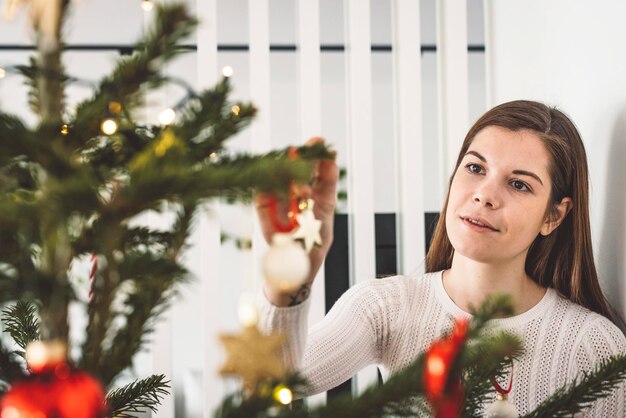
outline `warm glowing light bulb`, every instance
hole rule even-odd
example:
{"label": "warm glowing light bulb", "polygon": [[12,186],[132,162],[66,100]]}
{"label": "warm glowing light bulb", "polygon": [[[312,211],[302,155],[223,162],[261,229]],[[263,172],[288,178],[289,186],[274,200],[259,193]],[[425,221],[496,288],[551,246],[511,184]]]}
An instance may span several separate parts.
{"label": "warm glowing light bulb", "polygon": [[27,349],[25,355],[27,362],[31,368],[39,369],[42,368],[46,365],[48,358],[48,351],[44,343],[40,341],[34,341],[29,344]]}
{"label": "warm glowing light bulb", "polygon": [[259,314],[253,297],[249,294],[243,294],[240,298],[238,306],[238,317],[241,324],[246,327],[255,326],[258,324]]}
{"label": "warm glowing light bulb", "polygon": [[68,135],[69,131],[69,128],[67,124],[63,124],[60,131],[63,136]]}
{"label": "warm glowing light bulb", "polygon": [[4,70],[1,66],[0,69],[0,79],[5,77],[6,75],[6,70]]}
{"label": "warm glowing light bulb", "polygon": [[231,109],[232,113],[236,116],[238,116],[240,112],[240,107],[237,105],[233,105]]}
{"label": "warm glowing light bulb", "polygon": [[176,114],[174,110],[170,108],[168,108],[164,110],[159,114],[159,122],[163,125],[169,125],[175,120]]}
{"label": "warm glowing light bulb", "polygon": [[233,75],[234,71],[232,67],[228,66],[224,66],[222,70],[222,74],[226,77],[230,77]]}
{"label": "warm glowing light bulb", "polygon": [[438,357],[434,357],[430,359],[429,359],[426,366],[430,374],[436,376],[440,376],[444,374],[446,366],[444,361],[440,358]]}
{"label": "warm glowing light bulb", "polygon": [[291,390],[287,387],[283,385],[279,385],[273,390],[273,395],[274,399],[284,405],[287,405],[291,403],[293,399],[293,394]]}
{"label": "warm glowing light bulb", "polygon": [[58,340],[44,342],[40,341],[34,341],[28,344],[25,351],[25,358],[31,370],[36,373],[40,372],[48,367],[54,367],[65,362],[67,355],[67,349],[66,344]]}
{"label": "warm glowing light bulb", "polygon": [[243,305],[239,307],[238,313],[239,319],[242,325],[247,327],[256,325],[258,321],[258,311],[254,306],[250,305]]}
{"label": "warm glowing light bulb", "polygon": [[7,408],[3,408],[1,414],[1,418],[20,418],[20,414],[19,410],[14,407],[5,407]]}
{"label": "warm glowing light bulb", "polygon": [[104,134],[108,135],[112,135],[116,133],[118,129],[118,124],[114,119],[108,118],[104,120],[103,121],[101,125],[101,130]]}
{"label": "warm glowing light bulb", "polygon": [[142,9],[146,12],[148,12],[152,10],[154,5],[152,1],[150,0],[142,0],[141,5]]}

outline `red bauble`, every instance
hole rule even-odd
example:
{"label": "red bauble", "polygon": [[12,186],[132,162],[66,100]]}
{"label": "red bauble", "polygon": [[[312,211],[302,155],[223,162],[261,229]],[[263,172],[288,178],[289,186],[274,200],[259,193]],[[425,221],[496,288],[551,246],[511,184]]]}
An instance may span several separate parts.
{"label": "red bauble", "polygon": [[59,364],[53,370],[33,375],[22,381],[15,383],[2,399],[0,409],[0,418],[6,418],[96,418],[104,416],[106,411],[104,391],[98,381],[85,372],[72,371],[66,364]]}

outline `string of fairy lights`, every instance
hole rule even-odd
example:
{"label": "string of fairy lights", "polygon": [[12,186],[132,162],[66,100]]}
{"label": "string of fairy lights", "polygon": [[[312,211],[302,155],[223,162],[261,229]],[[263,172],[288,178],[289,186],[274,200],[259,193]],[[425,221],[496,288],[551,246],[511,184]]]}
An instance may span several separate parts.
{"label": "string of fairy lights", "polygon": [[[176,120],[178,111],[186,105],[188,101],[198,97],[197,93],[193,87],[183,79],[171,76],[164,76],[158,81],[164,84],[174,84],[184,88],[185,96],[172,106],[163,108],[158,114],[158,122],[163,126],[171,125]],[[103,118],[100,124],[100,131],[107,136],[115,135],[120,127],[120,117],[123,113],[122,104],[117,101],[110,101],[106,106]],[[238,315],[240,323],[245,327],[256,326],[259,316],[256,305],[245,293],[239,302]],[[272,396],[277,403],[288,405],[293,401],[293,391],[285,385],[279,384],[272,389]],[[56,77],[70,84],[82,86],[94,90],[98,87],[96,82],[63,74],[45,74],[49,77]],[[19,65],[0,66],[0,82],[10,76],[21,76],[23,67]],[[156,6],[152,0],[141,0],[141,7],[145,12],[149,12]],[[230,66],[224,66],[221,72],[226,79],[233,76],[235,70]],[[65,122],[60,129],[60,133],[65,136],[69,134],[72,126]],[[230,110],[235,116],[239,115],[240,109],[239,105],[233,104]]]}
{"label": "string of fairy lights", "polygon": [[[159,112],[158,121],[162,126],[167,126],[172,124],[176,120],[178,111],[190,100],[198,97],[197,93],[193,87],[187,82],[181,78],[170,76],[164,76],[158,81],[177,85],[183,88],[186,93],[177,103],[170,107],[166,107]],[[106,107],[103,118],[100,124],[100,129],[102,133],[108,136],[114,135],[118,132],[120,125],[118,115],[122,114],[122,104],[116,101],[110,101]],[[97,86],[95,82],[88,80],[63,74],[50,74],[49,76],[61,78],[74,85],[84,86],[95,90]],[[0,82],[9,76],[18,75],[22,75],[19,65],[0,65]],[[145,12],[149,12],[154,8],[155,4],[152,0],[141,0],[141,7]],[[222,67],[222,75],[227,78],[233,77],[234,72],[233,68],[228,66]],[[60,133],[63,135],[68,135],[71,128],[70,124],[65,123],[61,125]],[[233,105],[230,109],[235,116],[239,115],[240,109],[238,105]]]}
{"label": "string of fairy lights", "polygon": [[[163,126],[167,126],[172,124],[176,120],[178,111],[185,106],[188,101],[199,96],[193,87],[183,79],[171,76],[164,76],[158,81],[177,85],[183,88],[186,92],[183,98],[171,107],[166,107],[159,112],[158,119],[159,123]],[[122,106],[120,102],[114,101],[110,101],[105,109],[105,113],[100,125],[101,132],[108,136],[114,135],[119,129],[119,116],[122,112]],[[13,75],[21,75],[18,65],[11,65],[9,66],[0,66],[0,80]],[[83,85],[95,89],[97,84],[88,80],[62,75],[69,83]],[[231,78],[234,73],[233,69],[229,66],[222,67],[222,75],[227,78]],[[64,123],[61,127],[61,135],[67,135],[70,130],[70,125]],[[240,111],[240,107],[236,104],[231,107],[231,111],[236,117]],[[149,0],[142,0],[145,2]]]}

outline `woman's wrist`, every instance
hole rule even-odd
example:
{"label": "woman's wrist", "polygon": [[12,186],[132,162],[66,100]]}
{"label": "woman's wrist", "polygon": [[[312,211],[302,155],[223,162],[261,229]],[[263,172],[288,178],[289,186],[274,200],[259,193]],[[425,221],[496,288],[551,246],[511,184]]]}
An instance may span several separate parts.
{"label": "woman's wrist", "polygon": [[307,299],[311,291],[312,281],[307,281],[296,290],[292,292],[284,292],[273,289],[265,283],[263,284],[264,293],[268,301],[273,305],[279,307],[290,307],[299,305]]}

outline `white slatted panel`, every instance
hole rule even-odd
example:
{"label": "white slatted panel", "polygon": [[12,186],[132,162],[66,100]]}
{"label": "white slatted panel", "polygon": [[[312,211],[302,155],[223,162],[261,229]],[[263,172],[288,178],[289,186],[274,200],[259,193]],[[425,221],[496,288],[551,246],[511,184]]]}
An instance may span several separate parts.
{"label": "white slatted panel", "polygon": [[483,18],[484,32],[485,52],[484,56],[485,60],[486,105],[486,109],[491,109],[495,104],[495,93],[493,89],[493,61],[492,48],[494,44],[493,39],[493,17],[492,2],[489,0],[483,0]]}
{"label": "white slatted panel", "polygon": [[[320,136],[322,131],[321,126],[321,79],[320,56],[320,23],[319,0],[298,0],[299,43],[298,47],[299,57],[299,102],[300,140],[304,142],[314,136]],[[309,327],[321,320],[325,314],[325,286],[324,265],[322,265],[313,285],[311,294],[312,302],[309,315]],[[326,394],[322,393],[309,398],[308,402],[311,406],[326,403]]]}
{"label": "white slatted panel", "polygon": [[[170,308],[163,313],[156,324],[151,346],[150,351],[152,358],[152,373],[157,374],[163,374],[170,380],[174,380],[173,355],[173,320],[172,309]],[[166,107],[172,106],[167,99],[167,85],[164,90],[155,91],[149,92],[146,96],[146,120],[148,124],[153,124],[158,123],[158,115],[160,111]],[[174,418],[175,410],[175,388],[171,387],[169,396],[164,397],[157,412],[152,415],[156,418]],[[164,227],[162,218],[156,215],[148,214],[145,219],[149,227],[159,229]],[[144,32],[153,24],[155,15],[154,12],[144,14]],[[155,2],[161,4],[165,4],[167,0],[162,0]],[[167,74],[167,69],[163,69],[164,74]]]}
{"label": "white slatted panel", "polygon": [[398,181],[398,213],[397,232],[399,249],[398,253],[400,272],[406,274],[414,272],[421,266],[425,253],[424,206],[422,164],[423,159],[422,142],[421,71],[420,8],[419,2],[414,0],[393,0],[392,5],[392,18],[394,74],[395,116],[397,149]]}
{"label": "white slatted panel", "polygon": [[249,8],[249,51],[250,73],[250,98],[258,109],[258,114],[250,129],[252,138],[251,151],[255,153],[261,153],[269,151],[271,147],[270,114],[270,65],[269,42],[269,0],[249,0],[248,4]]}
{"label": "white slatted panel", "polygon": [[[174,377],[173,360],[173,328],[172,309],[169,309],[162,314],[156,327],[153,339],[152,355],[155,374],[165,374],[168,380],[173,381]],[[173,385],[169,395],[163,398],[157,412],[152,415],[156,418],[174,418],[175,412],[175,394]]]}
{"label": "white slatted panel", "polygon": [[[370,14],[370,2],[362,0],[345,0],[346,53],[347,117],[348,164],[347,168],[348,180],[348,202],[350,241],[351,280],[353,284],[375,277],[375,246],[373,180],[372,100]],[[355,388],[358,393],[362,393],[365,388],[377,381],[377,371],[375,366],[370,366],[357,375]]]}
{"label": "white slatted panel", "polygon": [[[251,153],[267,153],[271,148],[270,109],[270,80],[269,29],[269,0],[248,0],[249,28],[249,52],[250,74],[250,98],[258,110],[257,116],[250,127],[251,137]],[[253,244],[252,253],[253,272],[255,276],[254,283],[260,283],[260,262],[267,249],[267,245],[262,234],[256,215],[251,208],[250,214],[254,227],[252,240]],[[252,289],[245,289],[252,292]]]}
{"label": "white slatted panel", "polygon": [[[194,261],[194,275],[201,281],[202,302],[201,322],[203,350],[202,367],[202,412],[204,418],[208,418],[219,405],[225,393],[223,380],[217,374],[223,355],[218,343],[218,335],[221,331],[220,326],[223,309],[219,302],[224,299],[219,296],[223,290],[220,285],[222,278],[220,274],[221,245],[220,238],[219,203],[215,202],[208,205],[196,220],[196,225],[191,240],[194,248],[189,255]],[[197,15],[200,21],[200,25],[197,34],[197,88],[201,90],[211,87],[218,82],[217,53],[217,0],[196,0]]]}
{"label": "white slatted panel", "polygon": [[437,45],[438,67],[439,105],[439,116],[441,140],[442,176],[443,185],[442,190],[448,190],[448,183],[459,150],[468,128],[468,73],[467,30],[467,3],[454,0],[437,0]]}

